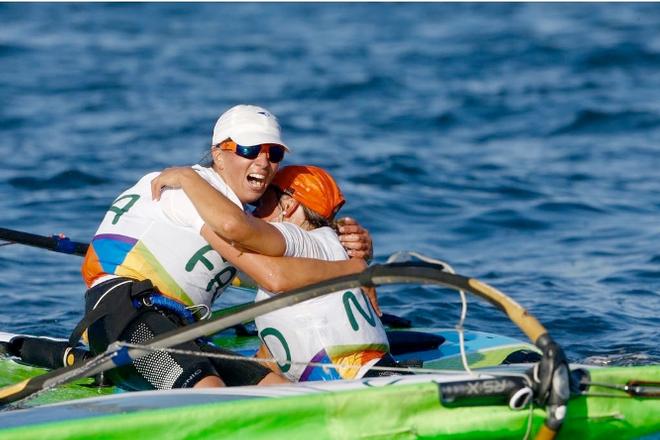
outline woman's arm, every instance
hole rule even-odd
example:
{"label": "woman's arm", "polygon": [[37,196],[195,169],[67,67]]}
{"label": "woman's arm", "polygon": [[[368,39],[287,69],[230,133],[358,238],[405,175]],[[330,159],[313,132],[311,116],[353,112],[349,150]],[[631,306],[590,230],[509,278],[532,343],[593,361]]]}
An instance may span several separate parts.
{"label": "woman's arm", "polygon": [[216,233],[229,242],[238,244],[242,247],[264,255],[277,256],[283,255],[286,249],[286,244],[284,238],[278,230],[267,222],[248,214],[214,188],[193,169],[189,167],[175,167],[166,169],[152,181],[152,197],[156,200],[160,199],[161,192],[165,187],[176,188],[182,188],[195,207],[206,224]]}
{"label": "woman's arm", "polygon": [[[165,170],[152,181],[152,196],[155,200],[159,199],[162,191],[165,187],[182,188],[206,223],[217,233],[229,241],[233,243],[262,254],[276,256],[284,255],[286,245],[284,240],[276,229],[267,222],[247,214],[213,187],[191,168],[187,167],[173,167]],[[362,258],[369,261],[373,258],[373,251],[372,242],[369,232],[354,219],[346,217],[339,220],[339,239],[351,258]]]}
{"label": "woman's arm", "polygon": [[242,252],[236,249],[216,234],[208,225],[204,225],[200,233],[218,253],[256,281],[259,286],[273,293],[280,293],[340,276],[358,273],[366,268],[366,262],[361,259],[353,259],[341,261],[326,261],[307,258],[281,257],[272,257],[249,252]]}

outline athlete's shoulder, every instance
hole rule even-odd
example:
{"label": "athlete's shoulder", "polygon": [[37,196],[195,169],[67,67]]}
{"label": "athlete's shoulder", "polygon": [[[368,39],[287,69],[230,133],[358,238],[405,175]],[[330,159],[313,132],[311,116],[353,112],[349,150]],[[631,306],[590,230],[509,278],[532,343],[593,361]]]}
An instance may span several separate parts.
{"label": "athlete's shoulder", "polygon": [[348,255],[343,247],[335,230],[330,227],[322,227],[309,231],[311,235],[322,244],[328,254],[331,255],[333,260],[343,260],[348,259]]}
{"label": "athlete's shoulder", "polygon": [[197,172],[202,178],[208,182],[213,186],[217,188],[223,188],[227,187],[227,185],[222,178],[216,171],[209,167],[205,167],[200,165],[193,165],[191,168]]}
{"label": "athlete's shoulder", "polygon": [[311,231],[309,231],[312,235],[320,237],[325,240],[340,242],[338,236],[335,230],[327,226],[317,228]]}
{"label": "athlete's shoulder", "polygon": [[198,164],[191,166],[201,177],[222,194],[243,209],[244,208],[240,200],[219,174],[212,168],[203,166]]}
{"label": "athlete's shoulder", "polygon": [[119,199],[123,199],[130,196],[141,198],[150,199],[149,195],[151,191],[151,182],[160,172],[151,172],[141,177],[132,185],[128,187],[116,196],[115,200]]}

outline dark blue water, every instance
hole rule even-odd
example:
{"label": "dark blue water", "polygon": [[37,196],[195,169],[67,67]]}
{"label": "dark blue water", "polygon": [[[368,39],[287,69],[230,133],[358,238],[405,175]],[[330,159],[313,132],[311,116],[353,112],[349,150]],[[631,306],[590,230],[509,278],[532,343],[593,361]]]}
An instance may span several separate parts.
{"label": "dark blue water", "polygon": [[[203,156],[217,115],[236,103],[255,103],[269,108],[280,118],[287,142],[297,150],[287,161],[327,166],[338,178],[349,201],[343,212],[359,219],[374,235],[377,262],[400,249],[416,250],[448,261],[462,274],[477,277],[503,290],[530,309],[566,349],[572,361],[624,364],[659,362],[660,287],[660,5],[656,4],[121,4],[107,4],[0,4],[0,226],[43,234],[64,233],[76,240],[89,241],[112,198],[143,174],[170,165],[193,164]],[[80,258],[16,245],[0,248],[0,330],[66,336],[82,312]],[[416,325],[453,326],[458,315],[456,294],[420,288],[380,291],[385,310],[411,318]],[[469,305],[468,328],[522,336],[495,308],[476,299]],[[242,292],[224,301],[248,300]]]}

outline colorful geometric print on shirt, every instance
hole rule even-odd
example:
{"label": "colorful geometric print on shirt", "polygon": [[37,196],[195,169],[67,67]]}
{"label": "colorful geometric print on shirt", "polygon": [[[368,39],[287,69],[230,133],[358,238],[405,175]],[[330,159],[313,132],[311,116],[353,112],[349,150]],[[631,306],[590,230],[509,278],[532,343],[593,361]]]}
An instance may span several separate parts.
{"label": "colorful geometric print on shirt", "polygon": [[[389,345],[383,326],[360,289],[352,289],[311,300],[255,318],[260,337],[275,358],[282,373],[292,380],[299,381],[348,379],[360,378],[389,351]],[[333,364],[339,368],[317,366],[315,363]],[[267,298],[263,291],[258,295],[257,300]]]}
{"label": "colorful geometric print on shirt", "polygon": [[[231,282],[238,271],[210,247],[200,234],[201,227],[204,223],[190,201],[182,190],[165,190],[160,201],[152,201],[150,182],[159,173],[152,173],[143,177],[137,184],[120,195],[107,212],[91,244],[82,266],[83,276],[88,287],[105,275],[125,276],[139,280],[150,279],[161,293],[186,305],[203,304],[210,306]],[[200,166],[197,171],[215,187],[220,189],[242,208],[241,204],[216,173]]]}

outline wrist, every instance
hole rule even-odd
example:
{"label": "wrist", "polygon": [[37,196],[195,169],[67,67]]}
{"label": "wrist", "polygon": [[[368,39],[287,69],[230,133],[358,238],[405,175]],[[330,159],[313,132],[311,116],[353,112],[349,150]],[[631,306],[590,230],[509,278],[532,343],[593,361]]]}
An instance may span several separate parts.
{"label": "wrist", "polygon": [[358,258],[354,258],[349,260],[347,261],[349,261],[352,272],[353,273],[359,273],[366,269],[368,267],[367,262],[363,259]]}

